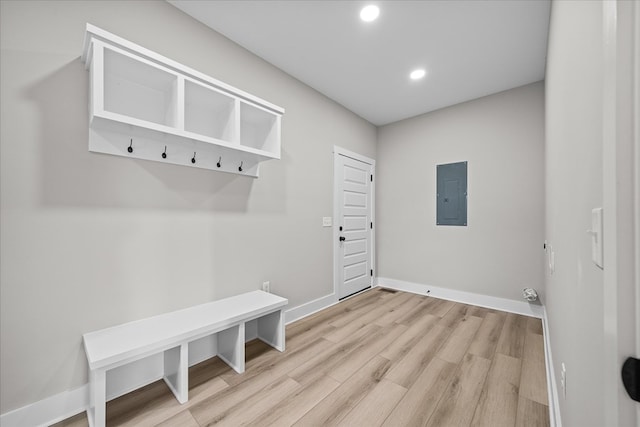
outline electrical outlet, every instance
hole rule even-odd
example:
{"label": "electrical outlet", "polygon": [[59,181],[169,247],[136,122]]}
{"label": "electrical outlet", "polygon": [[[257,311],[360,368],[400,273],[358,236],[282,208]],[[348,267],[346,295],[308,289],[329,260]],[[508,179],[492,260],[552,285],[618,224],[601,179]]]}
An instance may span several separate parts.
{"label": "electrical outlet", "polygon": [[560,379],[563,398],[567,399],[566,398],[566,368],[564,362],[561,365],[561,379]]}
{"label": "electrical outlet", "polygon": [[603,215],[603,208],[597,208],[592,210],[592,225],[591,230],[586,231],[591,235],[592,243],[592,260],[598,267],[603,268],[603,223],[602,219]]}
{"label": "electrical outlet", "polygon": [[270,281],[264,281],[262,285],[262,291],[270,293]]}

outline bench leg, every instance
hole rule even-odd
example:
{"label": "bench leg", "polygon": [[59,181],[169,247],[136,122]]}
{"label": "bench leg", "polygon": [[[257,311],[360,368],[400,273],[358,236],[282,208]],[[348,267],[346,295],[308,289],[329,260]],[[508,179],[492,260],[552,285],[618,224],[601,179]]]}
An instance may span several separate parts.
{"label": "bench leg", "polygon": [[238,373],[243,373],[245,369],[245,324],[241,322],[241,324],[219,332],[217,334],[218,357],[224,361]]}
{"label": "bench leg", "polygon": [[188,401],[188,344],[184,343],[178,347],[171,348],[164,352],[164,380],[177,399],[182,404]]}
{"label": "bench leg", "polygon": [[87,411],[87,418],[91,427],[105,427],[106,423],[106,370],[92,370],[90,373],[90,396],[89,407]]}
{"label": "bench leg", "polygon": [[285,350],[285,330],[284,313],[281,309],[277,311],[269,314],[257,319],[258,325],[258,338],[273,347],[282,352]]}

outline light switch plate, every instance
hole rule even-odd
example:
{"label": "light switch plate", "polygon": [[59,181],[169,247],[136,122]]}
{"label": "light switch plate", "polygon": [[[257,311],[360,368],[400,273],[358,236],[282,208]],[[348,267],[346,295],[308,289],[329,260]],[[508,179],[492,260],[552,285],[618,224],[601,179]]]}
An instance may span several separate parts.
{"label": "light switch plate", "polygon": [[603,220],[602,222],[603,208],[596,208],[592,210],[592,221],[590,233],[592,241],[592,260],[598,267],[603,268]]}
{"label": "light switch plate", "polygon": [[331,227],[332,225],[332,217],[323,217],[323,224],[322,222],[323,227]]}

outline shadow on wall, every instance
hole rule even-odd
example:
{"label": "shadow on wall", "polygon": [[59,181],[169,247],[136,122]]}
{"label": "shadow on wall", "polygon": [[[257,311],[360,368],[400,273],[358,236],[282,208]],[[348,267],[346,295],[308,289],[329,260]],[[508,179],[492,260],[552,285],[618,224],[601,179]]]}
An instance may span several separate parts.
{"label": "shadow on wall", "polygon": [[[41,203],[47,207],[70,206],[93,208],[110,208],[195,210],[221,212],[247,212],[252,191],[256,181],[248,177],[195,168],[88,152],[88,84],[89,76],[81,60],[77,58],[30,87],[25,94],[27,98],[36,102],[40,118],[32,124],[40,131],[37,135],[37,149],[41,155]],[[268,202],[251,205],[251,211],[272,213],[285,211],[284,192],[273,192]],[[278,168],[269,167],[269,187],[286,188],[284,161]]]}

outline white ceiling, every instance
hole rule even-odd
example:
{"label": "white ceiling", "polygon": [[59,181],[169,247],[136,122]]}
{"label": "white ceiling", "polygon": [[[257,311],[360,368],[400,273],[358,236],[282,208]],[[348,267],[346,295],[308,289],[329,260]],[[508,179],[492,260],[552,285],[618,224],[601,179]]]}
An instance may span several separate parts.
{"label": "white ceiling", "polygon": [[[550,0],[507,0],[341,1],[234,1],[168,0],[173,5],[374,124],[382,125],[490,94],[544,79],[550,6]],[[360,9],[369,3],[380,6],[380,16],[375,22],[365,23],[359,19]],[[427,77],[419,81],[411,81],[408,76],[411,70],[420,67],[427,68]]]}

